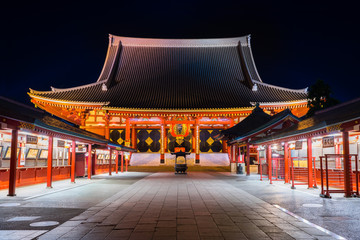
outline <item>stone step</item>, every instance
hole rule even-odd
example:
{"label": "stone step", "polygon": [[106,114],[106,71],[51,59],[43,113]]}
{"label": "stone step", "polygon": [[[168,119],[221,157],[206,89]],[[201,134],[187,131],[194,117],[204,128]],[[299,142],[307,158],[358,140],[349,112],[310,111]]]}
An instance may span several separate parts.
{"label": "stone step", "polygon": [[[130,162],[130,166],[160,166],[160,153],[133,153]],[[200,153],[200,164],[198,165],[205,166],[229,166],[229,158],[227,153]],[[175,155],[171,155],[170,153],[165,153],[165,165],[175,166]],[[188,166],[195,165],[195,153],[192,153],[186,157]]]}

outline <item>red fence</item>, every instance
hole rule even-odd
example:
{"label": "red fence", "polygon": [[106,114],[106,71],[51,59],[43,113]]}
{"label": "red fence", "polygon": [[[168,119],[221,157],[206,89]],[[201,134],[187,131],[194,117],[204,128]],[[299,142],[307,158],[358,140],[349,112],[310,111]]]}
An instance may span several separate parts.
{"label": "red fence", "polygon": [[284,181],[285,179],[285,163],[284,158],[272,158],[272,164],[271,166],[272,176],[271,180],[274,181]]}
{"label": "red fence", "polygon": [[[325,154],[325,156],[320,157],[320,169],[321,191],[321,197],[331,198],[330,193],[346,193],[344,163],[344,154]],[[349,175],[350,185],[351,191],[349,192],[355,196],[359,197],[359,179],[358,156],[355,154],[349,154],[349,166],[347,166],[349,169]]]}
{"label": "red fence", "polygon": [[[96,176],[98,174],[108,173],[109,171],[109,164],[96,164],[95,172]],[[116,165],[114,164],[116,163],[112,164],[112,171],[115,171],[116,169]]]}
{"label": "red fence", "polygon": [[260,181],[261,181],[265,178],[269,179],[268,174],[268,164],[266,162],[266,158],[259,158],[259,165]]}
{"label": "red fence", "polygon": [[[16,186],[23,186],[40,183],[43,183],[47,181],[47,167],[27,167],[17,168],[16,173]],[[61,166],[52,168],[53,180],[60,180],[70,178],[70,166]],[[0,189],[7,189],[9,186],[9,169],[0,169]]]}
{"label": "red fence", "polygon": [[[290,173],[292,185],[291,189],[295,189],[295,185],[307,185],[311,186],[311,182],[309,185],[309,176],[308,161],[307,157],[291,157],[290,166]],[[313,180],[312,184],[314,188],[317,188],[317,178],[318,174],[316,170],[315,161],[315,157],[312,157],[312,163],[310,167],[312,168],[312,174],[313,174],[312,178]]]}

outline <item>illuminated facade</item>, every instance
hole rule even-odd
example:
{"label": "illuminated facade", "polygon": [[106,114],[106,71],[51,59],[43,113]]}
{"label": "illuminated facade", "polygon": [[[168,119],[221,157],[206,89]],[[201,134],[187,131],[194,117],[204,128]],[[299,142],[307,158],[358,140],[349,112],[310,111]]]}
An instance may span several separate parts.
{"label": "illuminated facade", "polygon": [[284,88],[264,83],[257,72],[250,45],[250,36],[220,39],[153,39],[131,38],[110,35],[106,59],[101,74],[96,82],[81,86],[65,89],[52,88],[51,91],[38,91],[30,89],[29,94],[34,104],[50,113],[74,123],[89,131],[102,135],[120,144],[136,148],[138,152],[160,153],[160,163],[165,163],[165,154],[180,146],[193,153],[196,164],[200,162],[200,153],[213,153],[228,152],[226,143],[215,138],[222,130],[230,127],[246,118],[252,111],[256,102],[268,114],[274,114],[288,108],[299,118],[307,112],[306,89],[296,90]]}

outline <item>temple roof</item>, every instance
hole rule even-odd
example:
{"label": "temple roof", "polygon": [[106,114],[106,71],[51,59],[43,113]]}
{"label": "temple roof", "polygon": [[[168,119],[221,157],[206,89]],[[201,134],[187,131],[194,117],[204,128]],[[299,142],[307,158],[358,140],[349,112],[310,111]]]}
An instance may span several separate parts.
{"label": "temple roof", "polygon": [[260,133],[268,128],[277,124],[285,119],[293,119],[294,123],[300,121],[300,119],[293,115],[289,109],[286,109],[272,116],[266,113],[258,106],[256,106],[248,117],[234,126],[228,129],[221,131],[221,135],[230,141],[230,143],[248,138],[249,137]]}
{"label": "temple roof", "polygon": [[106,139],[102,136],[79,128],[79,127],[74,126],[57,119],[51,116],[42,110],[36,109],[33,107],[25,105],[4,97],[0,96],[0,117],[4,117],[15,121],[19,121],[29,123],[37,127],[48,130],[63,135],[70,136],[86,140],[89,140],[95,143],[99,144],[99,143],[108,145],[111,144],[111,146],[118,148],[125,151],[134,151],[134,149],[117,144]]}
{"label": "temple roof", "polygon": [[360,97],[347,102],[316,112],[315,115],[309,118],[305,119],[290,127],[269,137],[254,141],[257,143],[261,143],[281,139],[297,136],[317,131],[323,130],[327,128],[327,132],[330,133],[332,132],[332,126],[335,132],[340,130],[339,125],[352,121],[360,119]]}
{"label": "temple roof", "polygon": [[293,102],[306,100],[307,95],[306,89],[294,90],[263,83],[257,71],[253,58],[250,45],[250,36],[235,38],[213,39],[149,39],[121,37],[110,35],[109,45],[106,59],[100,76],[95,83],[66,89],[52,88],[52,91],[40,91],[30,90],[30,96],[34,98],[63,102],[100,104],[111,108],[138,109],[220,109],[251,107],[253,102],[266,103]]}

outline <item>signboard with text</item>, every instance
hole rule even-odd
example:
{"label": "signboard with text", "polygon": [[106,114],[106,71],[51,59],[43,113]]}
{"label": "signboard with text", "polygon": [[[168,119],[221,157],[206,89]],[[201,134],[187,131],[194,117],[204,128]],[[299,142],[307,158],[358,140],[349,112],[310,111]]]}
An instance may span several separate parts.
{"label": "signboard with text", "polygon": [[301,141],[296,141],[295,144],[295,150],[301,150],[302,148],[302,146],[303,142]]}
{"label": "signboard with text", "polygon": [[322,140],[322,142],[323,148],[334,147],[334,136],[330,137],[324,137]]}
{"label": "signboard with text", "polygon": [[38,138],[37,136],[27,135],[26,136],[26,144],[37,144],[38,142]]}

